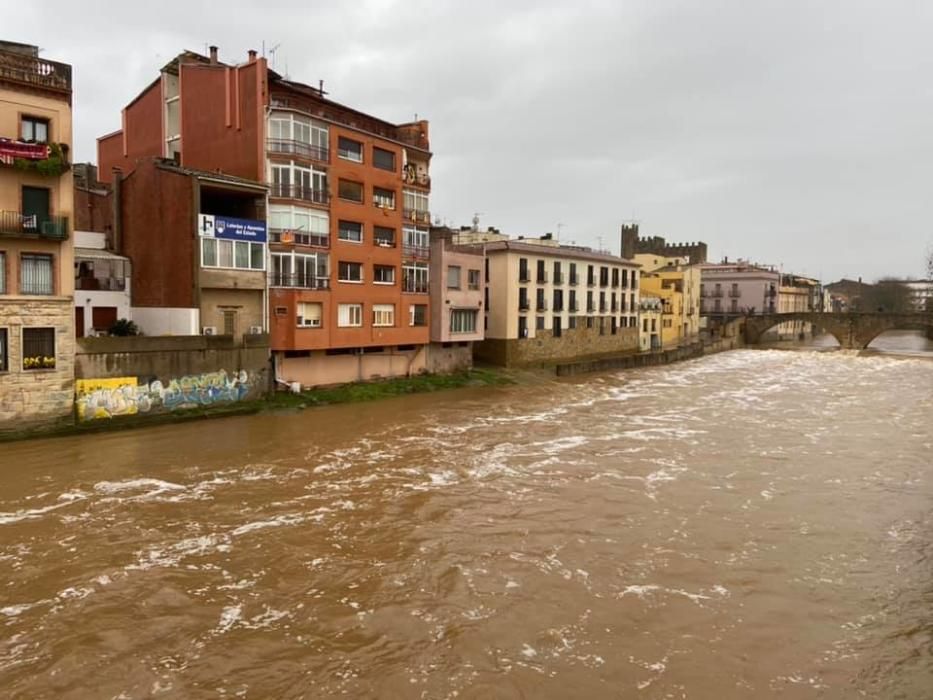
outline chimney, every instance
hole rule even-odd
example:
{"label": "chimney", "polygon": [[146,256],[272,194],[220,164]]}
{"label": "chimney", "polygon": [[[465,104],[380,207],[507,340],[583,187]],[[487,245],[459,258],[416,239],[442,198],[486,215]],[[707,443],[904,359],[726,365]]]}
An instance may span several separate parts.
{"label": "chimney", "polygon": [[248,53],[249,63],[252,63],[256,61],[257,54],[256,50],[249,50]]}
{"label": "chimney", "polygon": [[209,47],[210,61],[211,65],[216,65],[218,62],[218,47],[213,45]]}

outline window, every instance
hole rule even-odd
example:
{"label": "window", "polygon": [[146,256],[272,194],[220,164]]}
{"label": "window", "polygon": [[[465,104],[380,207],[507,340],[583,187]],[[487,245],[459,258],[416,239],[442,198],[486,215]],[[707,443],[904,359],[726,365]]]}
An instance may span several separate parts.
{"label": "window", "polygon": [[55,328],[22,327],[22,353],[24,370],[51,369],[55,367]]}
{"label": "window", "polygon": [[0,251],[0,294],[6,294],[6,256],[5,252]]}
{"label": "window", "polygon": [[544,260],[537,260],[537,272],[536,281],[539,283],[547,283],[547,275]]}
{"label": "window", "polygon": [[363,187],[362,183],[339,179],[338,182],[338,196],[342,199],[359,203],[363,203]]}
{"label": "window", "polygon": [[569,295],[569,311],[573,313],[577,312],[579,310],[578,308],[576,294],[576,290],[570,290]]}
{"label": "window", "polygon": [[293,234],[295,243],[301,245],[308,245],[327,246],[330,228],[330,221],[327,213],[300,207],[277,205],[270,205],[268,217],[269,228],[273,233],[273,241],[279,240],[275,237],[283,231],[288,231]]}
{"label": "window", "polygon": [[349,262],[338,262],[338,281],[345,282],[361,283],[363,280],[363,267],[361,263]]}
{"label": "window", "polygon": [[520,287],[519,290],[519,310],[528,310],[529,306],[528,295],[528,291],[526,287]]}
{"label": "window", "polygon": [[327,160],[329,149],[329,134],[328,127],[324,124],[298,116],[277,114],[269,119],[269,149],[279,153],[291,153],[298,154],[321,160]]}
{"label": "window", "polygon": [[589,264],[587,267],[587,286],[595,286],[595,281],[594,266]]}
{"label": "window", "polygon": [[536,330],[545,330],[545,316],[536,316]]}
{"label": "window", "polygon": [[20,292],[23,294],[50,295],[54,293],[53,274],[53,255],[37,254],[25,254],[21,255],[21,269]]}
{"label": "window", "polygon": [[628,272],[627,268],[622,270],[621,284],[624,289],[628,286]]}
{"label": "window", "polygon": [[362,326],[362,304],[338,304],[338,326],[343,327],[358,327]]}
{"label": "window", "polygon": [[588,313],[592,313],[595,309],[594,302],[594,295],[592,291],[587,291],[587,309],[586,309]]}
{"label": "window", "polygon": [[0,328],[0,372],[7,372],[9,368],[8,361],[9,354],[8,335],[8,330],[5,328]]}
{"label": "window", "polygon": [[642,326],[642,332],[647,333],[649,330],[649,319],[644,317]]}
{"label": "window", "polygon": [[609,268],[605,266],[600,266],[600,280],[599,284],[604,287],[609,285]]}
{"label": "window", "polygon": [[518,321],[518,338],[526,338],[528,335],[527,317],[523,316],[519,316]]}
{"label": "window", "polygon": [[261,243],[210,238],[202,238],[201,248],[202,260],[202,267],[209,267],[249,270],[265,270],[265,245]]}
{"label": "window", "polygon": [[568,320],[568,329],[572,330],[577,328],[577,317],[575,316],[570,316]]}
{"label": "window", "polygon": [[529,282],[530,280],[528,269],[528,260],[525,258],[519,258],[519,281],[524,283],[525,282]]}
{"label": "window", "polygon": [[395,320],[394,316],[395,308],[394,304],[373,304],[373,326],[378,327],[390,327],[395,325]]}
{"label": "window", "polygon": [[329,256],[325,253],[300,254],[296,253],[272,253],[271,258],[272,264],[270,285],[288,287],[325,288],[329,287]]}
{"label": "window", "polygon": [[427,326],[427,305],[419,304],[409,306],[410,318],[410,326]]}
{"label": "window", "polygon": [[236,328],[237,310],[226,309],[222,311],[223,325],[223,334],[231,336],[236,334]]}
{"label": "window", "polygon": [[562,320],[560,316],[554,316],[552,319],[552,327],[553,337],[561,337],[562,333]]}
{"label": "window", "polygon": [[341,220],[338,225],[338,239],[350,242],[361,243],[363,239],[363,226],[361,223]]}
{"label": "window", "polygon": [[46,119],[24,116],[21,121],[21,139],[24,141],[43,143],[48,142],[49,121]]}
{"label": "window", "polygon": [[374,265],[374,284],[386,284],[390,285],[395,283],[395,267],[382,265]]}
{"label": "window", "polygon": [[403,291],[414,293],[428,293],[429,278],[428,263],[409,262],[404,264],[403,269]]}
{"label": "window", "polygon": [[396,208],[396,196],[395,191],[382,188],[374,187],[373,190],[373,202],[375,207],[393,210]]}
{"label": "window", "polygon": [[554,289],[552,299],[553,311],[557,312],[559,311],[563,311],[563,290],[559,289]]}
{"label": "window", "polygon": [[474,333],[476,330],[476,324],[478,312],[472,309],[452,309],[450,316],[450,329],[451,333]]}
{"label": "window", "polygon": [[599,293],[599,309],[600,313],[605,313],[607,310],[606,297],[605,292],[601,291]]}
{"label": "window", "polygon": [[545,294],[545,290],[540,288],[536,290],[536,310],[546,310],[547,308]]}
{"label": "window", "polygon": [[429,199],[427,193],[421,191],[409,190],[403,190],[403,207],[406,218],[419,222],[430,223],[429,204]]}
{"label": "window", "polygon": [[373,235],[375,244],[381,247],[395,247],[395,229],[386,227],[375,226]]}
{"label": "window", "polygon": [[576,263],[570,263],[569,282],[572,286],[578,284],[577,269]]}
{"label": "window", "polygon": [[557,261],[554,261],[553,266],[553,282],[556,286],[563,283],[561,262]]}
{"label": "window", "polygon": [[468,283],[469,289],[474,290],[478,290],[480,287],[480,270],[474,269],[470,269],[468,272]]}
{"label": "window", "polygon": [[619,268],[612,268],[611,279],[611,283],[612,287],[619,287]]}
{"label": "window", "polygon": [[396,171],[395,158],[395,153],[378,147],[373,147],[373,166],[385,170],[392,171]]}
{"label": "window", "polygon": [[461,268],[458,266],[448,266],[447,271],[447,289],[460,289],[461,285]]}
{"label": "window", "polygon": [[357,141],[342,136],[338,138],[338,156],[343,159],[358,162],[363,162],[363,144]]}
{"label": "window", "polygon": [[322,304],[318,302],[297,302],[296,323],[298,327],[307,328],[314,328],[321,327],[322,323]]}
{"label": "window", "polygon": [[429,232],[427,228],[408,226],[403,227],[403,244],[405,248],[414,249],[414,252],[427,253],[429,245]]}

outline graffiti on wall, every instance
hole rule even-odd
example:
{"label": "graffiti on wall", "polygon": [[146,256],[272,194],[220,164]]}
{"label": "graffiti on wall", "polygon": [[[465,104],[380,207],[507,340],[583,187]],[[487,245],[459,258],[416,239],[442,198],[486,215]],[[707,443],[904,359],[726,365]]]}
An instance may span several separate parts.
{"label": "graffiti on wall", "polygon": [[224,369],[214,372],[172,379],[166,383],[157,380],[147,383],[139,383],[136,377],[128,377],[75,380],[76,407],[79,420],[84,421],[122,416],[209,406],[219,403],[239,401],[247,396],[255,384],[256,378],[243,369],[230,375]]}

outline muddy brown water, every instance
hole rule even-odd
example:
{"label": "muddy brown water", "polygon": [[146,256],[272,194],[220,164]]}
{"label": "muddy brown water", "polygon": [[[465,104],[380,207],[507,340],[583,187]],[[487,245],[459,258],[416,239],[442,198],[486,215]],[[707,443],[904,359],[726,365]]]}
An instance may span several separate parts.
{"label": "muddy brown water", "polygon": [[933,365],[926,340],[908,337],[892,344],[917,356],[833,352],[735,351],[667,367],[419,396],[367,404],[0,445],[0,698],[930,698],[933,694]]}

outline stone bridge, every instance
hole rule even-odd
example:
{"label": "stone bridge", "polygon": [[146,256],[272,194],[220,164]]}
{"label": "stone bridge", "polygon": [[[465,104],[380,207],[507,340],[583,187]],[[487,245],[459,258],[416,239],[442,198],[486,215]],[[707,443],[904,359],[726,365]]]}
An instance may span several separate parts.
{"label": "stone bridge", "polygon": [[815,328],[820,329],[834,336],[842,348],[851,349],[865,349],[875,337],[888,330],[921,330],[926,332],[928,336],[933,337],[933,313],[914,312],[902,313],[887,313],[883,312],[865,313],[858,312],[846,313],[799,312],[795,313],[766,314],[749,316],[744,319],[746,344],[757,344],[765,332],[784,322],[797,320],[812,323]]}

